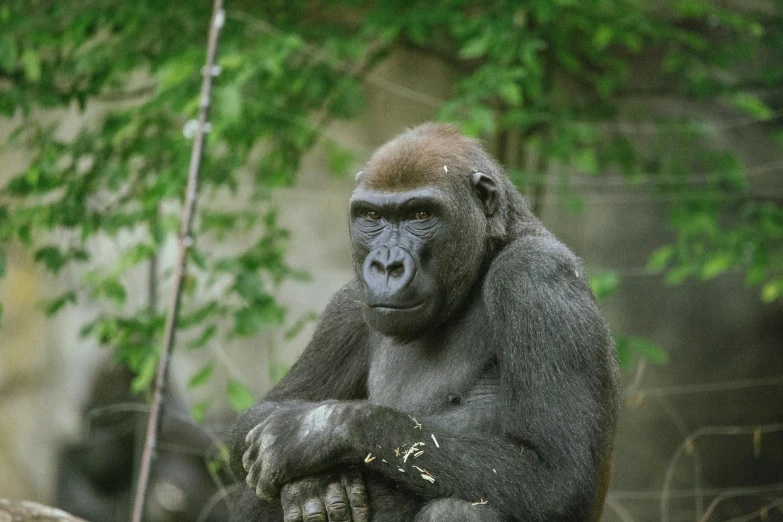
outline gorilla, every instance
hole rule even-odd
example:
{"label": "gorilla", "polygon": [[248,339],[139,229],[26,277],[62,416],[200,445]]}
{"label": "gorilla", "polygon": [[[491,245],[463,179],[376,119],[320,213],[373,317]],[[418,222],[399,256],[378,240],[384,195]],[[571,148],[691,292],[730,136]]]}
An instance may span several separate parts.
{"label": "gorilla", "polygon": [[[55,505],[82,519],[99,522],[129,522],[133,499],[133,481],[134,459],[139,453],[139,416],[127,412],[135,406],[143,406],[142,397],[131,392],[131,384],[135,375],[127,366],[102,364],[94,375],[90,392],[83,410],[87,430],[84,440],[67,444],[59,450]],[[217,522],[227,520],[228,509],[224,502],[211,502],[219,496],[218,488],[205,460],[212,451],[212,440],[198,427],[178,419],[189,415],[182,412],[180,396],[169,389],[166,398],[168,406],[162,422],[156,464],[153,468],[144,522]]]}
{"label": "gorilla", "polygon": [[288,373],[261,402],[243,413],[231,428],[232,471],[243,481],[231,510],[233,521],[381,521],[591,521],[599,518],[609,478],[617,409],[616,355],[611,335],[590,291],[581,260],[541,225],[504,173],[475,140],[461,136],[453,126],[426,123],[396,137],[376,151],[359,175],[349,205],[351,252],[356,277],[333,296],[307,348]]}

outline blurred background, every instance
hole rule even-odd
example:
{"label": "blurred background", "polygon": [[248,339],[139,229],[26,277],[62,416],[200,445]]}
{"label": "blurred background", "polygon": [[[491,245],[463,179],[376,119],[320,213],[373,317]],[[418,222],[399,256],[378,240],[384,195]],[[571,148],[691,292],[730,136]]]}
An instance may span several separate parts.
{"label": "blurred background", "polygon": [[[276,1],[226,0],[198,210],[160,449],[147,515],[150,521],[224,520],[227,479],[221,436],[234,415],[263,396],[297,358],[330,296],[352,276],[347,237],[347,204],[356,173],[376,147],[409,127],[428,120],[450,121],[482,141],[507,171],[543,222],[586,262],[591,283],[616,337],[623,374],[623,405],[605,521],[782,521],[783,498],[783,1],[767,0]],[[94,521],[126,520],[170,289],[179,222],[212,6],[210,1],[4,0],[0,10],[0,497],[35,500],[67,509]]]}

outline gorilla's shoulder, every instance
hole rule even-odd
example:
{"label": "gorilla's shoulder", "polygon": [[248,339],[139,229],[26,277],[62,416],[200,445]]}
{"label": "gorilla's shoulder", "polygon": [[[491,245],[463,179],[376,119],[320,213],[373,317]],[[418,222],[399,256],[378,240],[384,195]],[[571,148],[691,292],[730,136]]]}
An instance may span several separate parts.
{"label": "gorilla's shoulder", "polygon": [[537,283],[562,279],[581,278],[584,272],[582,260],[561,242],[548,232],[521,237],[508,244],[493,260],[487,274],[487,281],[490,285],[513,286],[522,282]]}

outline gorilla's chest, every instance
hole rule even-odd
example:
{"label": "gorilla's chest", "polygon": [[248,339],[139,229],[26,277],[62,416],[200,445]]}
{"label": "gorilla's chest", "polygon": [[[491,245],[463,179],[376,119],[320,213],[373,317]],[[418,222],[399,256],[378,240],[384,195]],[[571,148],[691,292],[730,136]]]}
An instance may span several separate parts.
{"label": "gorilla's chest", "polygon": [[479,335],[455,335],[446,339],[426,340],[403,344],[381,336],[373,344],[373,348],[368,385],[370,402],[387,406],[415,415],[435,415],[439,422],[463,431],[479,428],[481,432],[492,428],[486,424],[494,417],[499,380],[492,350],[486,338]]}

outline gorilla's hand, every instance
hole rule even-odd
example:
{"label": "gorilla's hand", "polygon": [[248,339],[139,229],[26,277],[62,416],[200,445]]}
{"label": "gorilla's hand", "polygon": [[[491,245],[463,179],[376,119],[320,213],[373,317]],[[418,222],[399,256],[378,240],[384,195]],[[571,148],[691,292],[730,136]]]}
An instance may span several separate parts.
{"label": "gorilla's hand", "polygon": [[348,420],[358,405],[336,402],[302,403],[275,411],[249,432],[246,438],[247,450],[243,456],[243,466],[247,473],[246,481],[260,499],[270,501],[277,497],[282,486],[300,478],[310,476],[342,463],[341,459],[349,448],[348,439]]}
{"label": "gorilla's hand", "polygon": [[285,522],[303,522],[307,521],[330,522],[369,522],[368,499],[363,478],[357,470],[349,468],[333,473],[328,473],[307,477],[284,485],[280,492]]}

